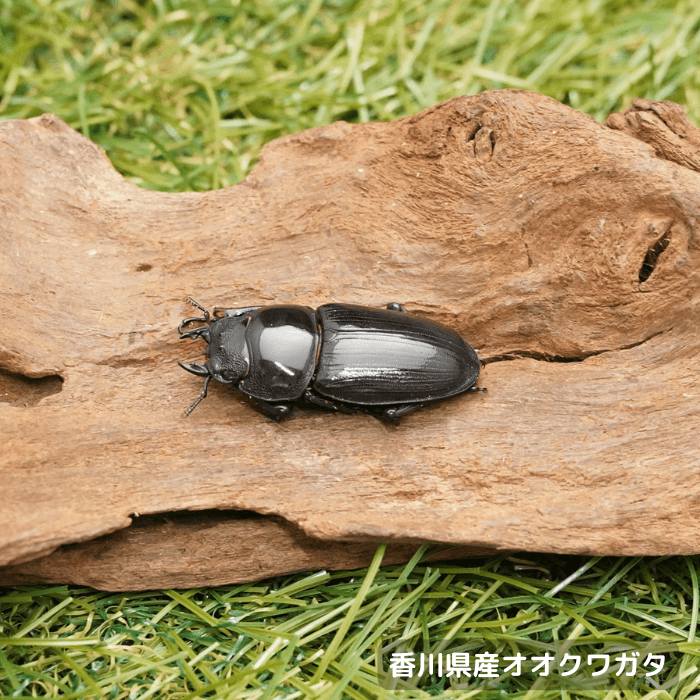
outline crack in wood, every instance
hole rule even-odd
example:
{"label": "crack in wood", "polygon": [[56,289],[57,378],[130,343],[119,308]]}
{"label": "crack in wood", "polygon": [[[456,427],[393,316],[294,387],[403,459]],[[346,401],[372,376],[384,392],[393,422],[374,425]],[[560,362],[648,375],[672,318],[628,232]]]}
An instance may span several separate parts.
{"label": "crack in wood", "polygon": [[619,347],[599,350],[572,356],[554,355],[542,352],[532,351],[513,351],[490,357],[479,357],[480,361],[484,365],[505,361],[510,361],[524,359],[534,359],[540,361],[555,363],[569,363],[582,362],[591,357],[602,355],[608,353],[631,349],[640,346],[656,337],[672,330],[672,327],[654,333],[640,341]]}
{"label": "crack in wood", "polygon": [[658,240],[648,249],[639,272],[639,282],[642,283],[648,280],[654,271],[659,258],[668,247],[671,241],[670,230],[666,230]]}

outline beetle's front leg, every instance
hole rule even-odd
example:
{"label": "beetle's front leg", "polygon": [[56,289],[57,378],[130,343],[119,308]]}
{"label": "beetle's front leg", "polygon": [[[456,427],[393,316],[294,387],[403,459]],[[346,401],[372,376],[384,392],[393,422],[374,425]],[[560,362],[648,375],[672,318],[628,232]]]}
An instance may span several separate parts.
{"label": "beetle's front leg", "polygon": [[256,407],[266,416],[278,422],[292,413],[293,409],[293,405],[290,403],[273,403],[257,399],[252,399]]}
{"label": "beetle's front leg", "polygon": [[306,389],[304,395],[304,400],[311,404],[322,407],[329,410],[346,414],[354,414],[356,411],[351,408],[322,397],[318,396],[310,391],[309,389]]}

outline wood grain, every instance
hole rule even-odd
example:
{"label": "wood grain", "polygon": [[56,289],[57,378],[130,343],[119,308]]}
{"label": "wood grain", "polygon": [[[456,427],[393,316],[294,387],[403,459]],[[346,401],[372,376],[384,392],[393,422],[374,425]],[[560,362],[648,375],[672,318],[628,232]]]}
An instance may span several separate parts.
{"label": "wood grain", "polygon": [[[488,549],[610,554],[675,554],[700,552],[700,465],[696,444],[700,396],[698,327],[700,176],[695,165],[700,146],[686,135],[694,128],[663,102],[647,112],[673,112],[675,121],[662,127],[683,141],[685,155],[674,159],[654,145],[651,133],[607,127],[547,97],[510,89],[457,98],[392,123],[350,125],[341,122],[279,139],[267,145],[253,173],[236,187],[205,193],[165,194],[138,189],[116,173],[101,150],[53,116],[0,123],[0,276],[0,314],[5,322],[0,344],[0,424],[4,441],[0,458],[0,563],[15,564],[128,527],[132,515],[207,509],[235,509],[279,516],[316,540],[355,542],[386,540],[435,541]],[[480,382],[489,392],[459,396],[406,416],[397,429],[367,417],[306,412],[278,425],[261,416],[240,396],[219,385],[187,420],[181,414],[201,390],[201,381],[182,371],[175,362],[201,360],[204,342],[178,341],[176,326],[189,312],[185,295],[210,307],[338,301],[381,306],[393,301],[458,329],[486,363]],[[153,562],[152,584],[174,585],[172,554]],[[198,580],[225,581],[232,567],[215,559]],[[138,576],[126,566],[119,586],[128,587]],[[648,270],[649,250],[663,247]]]}
{"label": "wood grain", "polygon": [[[165,587],[182,588],[249,582],[280,575],[319,569],[350,570],[369,566],[377,549],[378,541],[348,542],[319,541],[307,536],[297,527],[275,516],[263,516],[243,511],[187,511],[176,513],[137,517],[131,526],[86,542],[62,546],[49,555],[14,565],[0,567],[0,585],[17,585],[31,582],[50,583],[57,582],[91,586],[103,590],[145,590]],[[440,561],[493,554],[492,550],[460,546],[436,545],[426,550],[427,561]],[[382,561],[385,565],[407,562],[416,552],[419,545],[409,542],[389,543]]]}

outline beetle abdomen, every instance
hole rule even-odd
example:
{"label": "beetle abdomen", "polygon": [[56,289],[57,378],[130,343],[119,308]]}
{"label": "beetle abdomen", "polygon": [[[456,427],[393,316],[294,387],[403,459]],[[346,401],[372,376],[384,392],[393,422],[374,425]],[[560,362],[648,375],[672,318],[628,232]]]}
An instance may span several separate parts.
{"label": "beetle abdomen", "polygon": [[479,374],[479,363],[476,353],[457,333],[442,325],[414,315],[350,305],[330,304],[319,307],[318,312],[322,330],[322,348],[313,387],[320,394],[340,401],[362,405],[405,404],[444,398],[465,391],[475,383]]}
{"label": "beetle abdomen", "polygon": [[246,331],[246,339],[250,361],[249,372],[239,385],[240,390],[252,397],[266,401],[296,400],[304,393],[314,373],[319,336],[317,319],[314,309],[302,306],[275,306],[262,308],[254,312]]}

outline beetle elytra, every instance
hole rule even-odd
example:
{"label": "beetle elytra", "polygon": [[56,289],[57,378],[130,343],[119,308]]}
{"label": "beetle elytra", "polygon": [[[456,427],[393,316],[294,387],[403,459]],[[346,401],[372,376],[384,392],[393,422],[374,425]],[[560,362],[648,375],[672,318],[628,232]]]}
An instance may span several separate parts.
{"label": "beetle elytra", "polygon": [[[474,386],[479,376],[480,363],[476,353],[456,332],[439,323],[408,313],[397,303],[389,304],[386,310],[346,304],[327,304],[315,309],[294,305],[262,306],[215,310],[215,317],[194,301],[187,299],[204,313],[204,318],[186,318],[179,326],[180,338],[203,338],[207,343],[205,365],[178,363],[187,371],[206,379],[202,394],[187,412],[189,414],[207,394],[209,382],[213,379],[237,389],[250,397],[264,414],[276,421],[290,415],[295,405],[304,404],[344,413],[366,412],[384,421],[397,424],[401,416],[427,403],[465,392],[485,390]],[[184,327],[193,321],[208,324],[185,332]]]}

